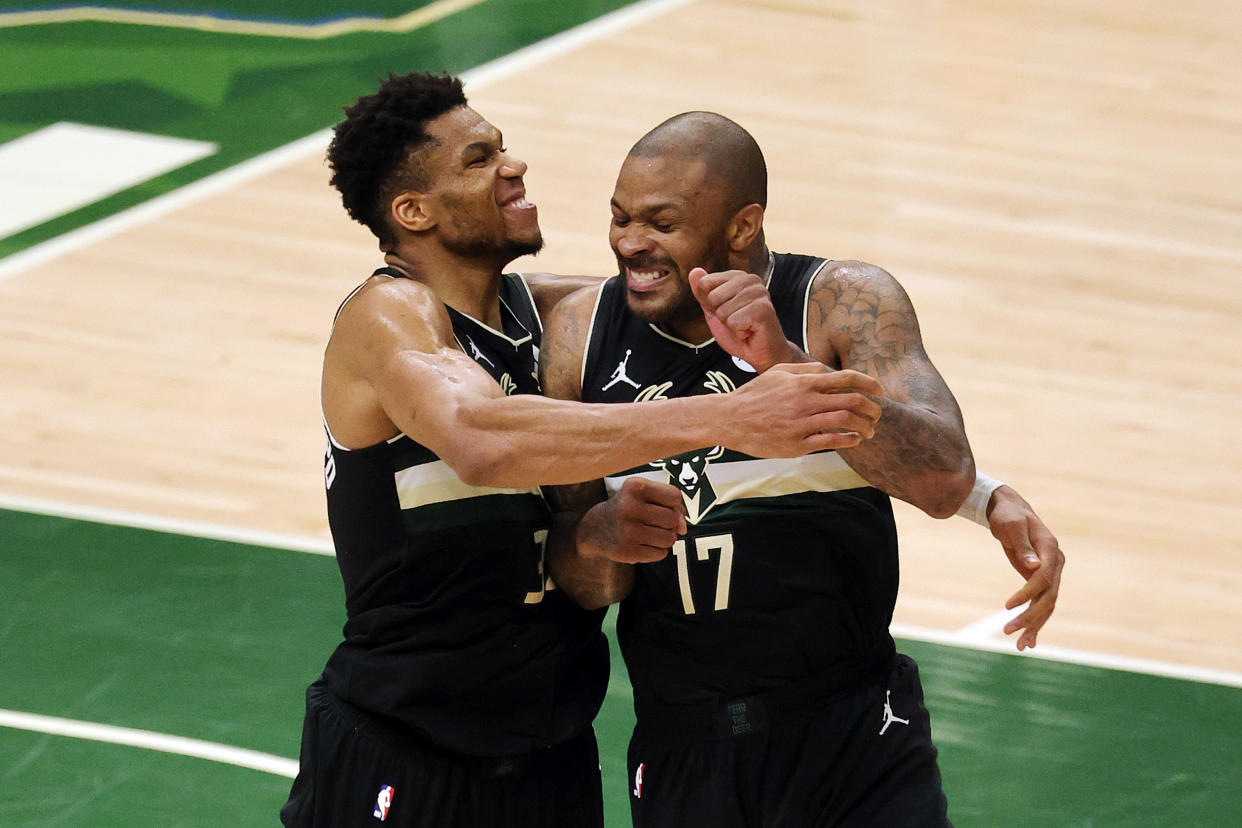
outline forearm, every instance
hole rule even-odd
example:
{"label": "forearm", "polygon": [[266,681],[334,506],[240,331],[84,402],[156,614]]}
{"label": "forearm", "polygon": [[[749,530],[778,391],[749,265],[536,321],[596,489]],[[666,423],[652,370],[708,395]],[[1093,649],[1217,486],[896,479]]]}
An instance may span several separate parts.
{"label": "forearm", "polygon": [[852,448],[837,450],[842,458],[867,481],[888,494],[908,502],[934,517],[941,518],[953,515],[965,499],[975,481],[974,460],[964,433],[959,423],[912,404],[882,399],[882,412],[873,437]]}
{"label": "forearm", "polygon": [[575,513],[555,513],[548,541],[547,566],[554,583],[573,600],[585,609],[598,609],[621,601],[632,589],[634,574],[632,565],[615,562],[602,554],[592,554],[589,543],[580,543],[578,531],[583,514]]}
{"label": "forearm", "polygon": [[560,485],[601,478],[660,458],[718,443],[727,431],[729,405],[723,395],[645,402],[640,413],[633,405],[589,404],[550,399],[532,395],[473,400],[458,407],[452,429],[454,457],[443,456],[465,481],[474,485],[522,488],[535,485]]}

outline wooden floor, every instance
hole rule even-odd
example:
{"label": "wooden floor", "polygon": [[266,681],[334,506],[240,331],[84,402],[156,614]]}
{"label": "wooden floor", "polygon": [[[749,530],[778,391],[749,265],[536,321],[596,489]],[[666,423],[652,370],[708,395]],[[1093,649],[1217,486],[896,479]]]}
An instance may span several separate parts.
{"label": "wooden floor", "polygon": [[[528,193],[538,205],[549,249],[524,268],[606,275],[615,266],[606,242],[607,204],[616,170],[630,144],[657,121],[688,108],[720,111],[748,127],[766,151],[772,178],[767,240],[775,250],[868,260],[894,273],[914,299],[929,351],[961,402],[979,466],[1024,491],[1060,538],[1068,558],[1060,607],[1040,643],[1242,672],[1242,436],[1242,84],[1242,19],[1231,0],[1136,4],[1117,0],[926,3],[799,0],[695,0],[579,48],[468,88],[474,107],[504,131],[508,147],[529,162]],[[338,300],[379,261],[369,235],[348,222],[327,182],[319,146],[276,170],[0,281],[0,493],[325,540],[317,387],[322,347]],[[994,613],[1018,584],[986,532],[961,520],[936,522],[902,508],[903,583],[897,621],[952,632]]]}

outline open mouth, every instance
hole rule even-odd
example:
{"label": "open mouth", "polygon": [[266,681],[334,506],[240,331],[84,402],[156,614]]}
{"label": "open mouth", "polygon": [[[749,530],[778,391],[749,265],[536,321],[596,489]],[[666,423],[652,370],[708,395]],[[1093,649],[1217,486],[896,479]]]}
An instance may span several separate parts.
{"label": "open mouth", "polygon": [[524,211],[535,209],[536,205],[528,200],[523,192],[523,194],[510,198],[502,203],[502,208],[506,210]]}
{"label": "open mouth", "polygon": [[641,292],[654,289],[669,277],[669,270],[662,268],[645,267],[641,269],[636,269],[628,266],[624,268],[628,289]]}

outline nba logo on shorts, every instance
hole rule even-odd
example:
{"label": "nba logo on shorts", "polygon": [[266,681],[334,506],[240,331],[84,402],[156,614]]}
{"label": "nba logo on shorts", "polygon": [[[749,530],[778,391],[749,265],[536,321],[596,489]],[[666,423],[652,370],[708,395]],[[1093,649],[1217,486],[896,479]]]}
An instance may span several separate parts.
{"label": "nba logo on shorts", "polygon": [[633,795],[637,798],[642,799],[643,776],[645,767],[645,763],[640,763],[636,769],[635,778],[635,783],[633,791]]}
{"label": "nba logo on shorts", "polygon": [[394,792],[394,788],[389,785],[384,785],[379,790],[373,816],[381,821],[386,821],[387,816],[393,800]]}

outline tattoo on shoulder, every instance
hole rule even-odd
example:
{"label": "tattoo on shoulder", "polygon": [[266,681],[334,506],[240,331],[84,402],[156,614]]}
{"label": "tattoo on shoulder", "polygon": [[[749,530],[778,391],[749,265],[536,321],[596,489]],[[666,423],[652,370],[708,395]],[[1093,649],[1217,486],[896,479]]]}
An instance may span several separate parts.
{"label": "tattoo on shoulder", "polygon": [[548,396],[560,398],[578,399],[582,396],[579,384],[579,371],[586,345],[584,340],[586,324],[583,314],[571,302],[565,302],[551,315],[545,334],[539,362],[542,386]]}
{"label": "tattoo on shoulder", "polygon": [[900,363],[923,354],[918,323],[907,295],[893,277],[878,267],[849,261],[832,267],[819,276],[810,297],[810,322],[826,334],[849,367],[879,376],[890,374]]}

